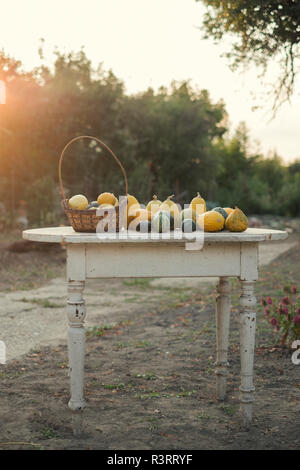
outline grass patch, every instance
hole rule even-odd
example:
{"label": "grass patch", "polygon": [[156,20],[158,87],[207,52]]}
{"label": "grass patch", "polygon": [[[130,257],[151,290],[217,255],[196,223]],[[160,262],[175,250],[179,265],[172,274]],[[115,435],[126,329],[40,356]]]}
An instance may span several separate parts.
{"label": "grass patch", "polygon": [[144,393],[145,394],[138,393],[136,396],[137,398],[142,400],[156,398],[160,398],[161,396],[160,392],[158,392],[152,391],[154,392]]}
{"label": "grass patch", "polygon": [[210,419],[210,418],[209,414],[208,414],[204,412],[202,413],[197,415],[196,418],[202,421],[205,421]]}
{"label": "grass patch", "polygon": [[48,299],[31,298],[27,299],[28,298],[24,298],[17,300],[20,302],[36,304],[44,308],[61,308],[65,307],[65,304],[57,304],[53,302],[52,302]]}
{"label": "grass patch", "polygon": [[133,375],[137,378],[141,378],[145,380],[154,380],[158,379],[158,376],[154,373],[150,372],[146,373],[148,372],[141,374],[138,373]]}
{"label": "grass patch", "polygon": [[50,428],[49,429],[45,428],[45,429],[40,430],[40,434],[43,439],[61,438],[59,437],[61,437],[56,431]]}
{"label": "grass patch", "polygon": [[155,278],[137,278],[135,279],[123,280],[123,285],[132,287],[133,286],[137,287],[150,288],[151,286],[151,281]]}
{"label": "grass patch", "polygon": [[125,298],[124,302],[129,303],[133,303],[137,302],[141,300],[141,296],[133,296],[135,297],[131,297]]}
{"label": "grass patch", "polygon": [[228,416],[232,416],[234,415],[236,411],[236,407],[232,405],[226,404],[222,404],[218,407]]}
{"label": "grass patch", "polygon": [[105,335],[106,332],[113,329],[115,326],[116,325],[109,324],[105,324],[101,326],[99,326],[89,327],[86,331],[86,336],[88,337],[101,336]]}
{"label": "grass patch", "polygon": [[142,341],[141,341],[134,343],[134,346],[137,348],[146,348],[152,346],[152,343],[148,340],[144,340]]}
{"label": "grass patch", "polygon": [[102,385],[104,389],[113,390],[118,390],[123,389],[125,388],[125,384],[124,383],[114,384],[103,384],[102,382]]}

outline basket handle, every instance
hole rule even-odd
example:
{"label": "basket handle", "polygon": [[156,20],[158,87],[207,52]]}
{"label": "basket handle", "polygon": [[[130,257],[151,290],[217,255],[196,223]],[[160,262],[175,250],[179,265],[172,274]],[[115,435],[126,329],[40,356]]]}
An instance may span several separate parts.
{"label": "basket handle", "polygon": [[85,138],[97,141],[100,145],[107,149],[109,153],[110,153],[117,163],[118,165],[121,169],[124,177],[125,184],[125,188],[126,196],[128,193],[128,185],[127,178],[125,170],[123,166],[119,160],[109,147],[103,142],[99,139],[95,137],[82,135],[84,136],[79,136],[72,139],[66,144],[62,151],[60,156],[58,169],[59,179],[59,183],[61,195],[63,200],[66,199],[63,187],[62,178],[62,162],[64,154],[68,147],[74,142],[81,139]]}

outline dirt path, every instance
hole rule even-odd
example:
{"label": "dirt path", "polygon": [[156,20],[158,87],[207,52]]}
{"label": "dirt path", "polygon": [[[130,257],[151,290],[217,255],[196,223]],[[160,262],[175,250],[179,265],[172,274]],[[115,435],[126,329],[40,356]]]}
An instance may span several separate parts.
{"label": "dirt path", "polygon": [[[64,278],[57,278],[52,280],[46,285],[37,289],[7,293],[0,293],[0,339],[5,342],[8,361],[28,352],[32,349],[47,345],[65,344],[67,333],[67,322],[65,313],[66,297],[66,284]],[[87,316],[86,323],[87,327],[92,327],[101,323],[116,323],[125,318],[129,310],[133,313],[139,309],[141,301],[145,308],[161,301],[171,289],[185,288],[186,294],[190,294],[193,290],[209,286],[213,290],[218,278],[183,278],[173,279],[167,278],[163,279],[145,280],[146,285],[153,288],[133,296],[131,291],[127,286],[136,281],[109,280],[101,281],[90,281],[86,283],[85,296],[87,303]],[[261,244],[259,256],[260,266],[266,265],[282,253],[291,248],[296,242],[282,242]]]}
{"label": "dirt path", "polygon": [[[85,392],[87,407],[83,415],[84,434],[79,437],[74,436],[74,416],[67,406],[69,395],[68,358],[65,340],[65,287],[58,278],[48,285],[31,291],[3,293],[7,303],[6,314],[2,311],[1,320],[4,324],[10,314],[11,338],[17,329],[25,336],[24,349],[35,343],[35,349],[0,366],[0,449],[152,449],[299,449],[300,404],[299,367],[291,362],[291,349],[276,346],[279,339],[266,322],[259,303],[257,307],[258,314],[255,359],[255,398],[253,426],[249,432],[242,431],[239,413],[240,356],[239,345],[238,282],[232,278],[232,305],[229,358],[228,396],[222,404],[216,400],[214,367],[215,353],[215,294],[210,283],[199,284],[199,279],[187,287],[179,280],[136,280],[89,282],[87,288],[88,323]],[[278,247],[284,253],[266,266],[262,266],[263,259],[267,259],[267,245],[260,257],[261,276],[256,288],[258,298],[262,295],[278,295],[278,289],[288,281],[300,286],[300,246],[285,251]],[[36,335],[30,336],[29,322]],[[19,335],[15,340],[21,343]]]}

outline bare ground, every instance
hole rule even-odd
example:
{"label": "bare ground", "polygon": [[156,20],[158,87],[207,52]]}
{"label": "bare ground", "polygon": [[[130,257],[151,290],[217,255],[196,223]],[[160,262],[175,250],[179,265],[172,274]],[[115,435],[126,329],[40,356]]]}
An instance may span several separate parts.
{"label": "bare ground", "polygon": [[[72,413],[67,407],[69,396],[69,380],[67,372],[67,349],[63,339],[53,346],[40,346],[0,367],[0,449],[167,449],[300,449],[300,386],[299,367],[291,363],[291,350],[277,346],[279,338],[269,329],[258,306],[258,317],[255,377],[256,395],[253,426],[249,432],[242,430],[239,414],[238,393],[239,380],[238,283],[232,279],[232,315],[229,358],[230,368],[227,400],[220,404],[215,397],[215,377],[214,372],[215,340],[214,294],[210,284],[188,286],[179,282],[170,285],[156,280],[153,285],[147,280],[138,280],[105,282],[100,289],[96,282],[88,286],[88,316],[95,318],[88,326],[85,395],[88,403],[83,415]],[[32,276],[26,277],[26,286],[35,281],[38,288],[45,280],[35,277],[44,260],[50,270],[57,269],[56,256],[62,258],[64,254],[41,255],[27,253],[26,263],[20,259],[6,262],[6,269],[9,274],[11,263],[15,263],[10,284],[6,284],[4,295],[16,295],[15,305],[19,305],[20,310],[33,307],[29,315],[36,309],[54,320],[57,314],[64,314],[62,305],[51,307],[51,302],[59,304],[61,300],[26,291],[12,290],[20,269],[26,270],[31,256]],[[269,294],[273,295],[289,281],[300,284],[299,264],[300,260],[299,244],[261,268],[260,280],[257,284],[257,296]],[[77,438],[73,433],[82,418],[85,434]],[[15,324],[17,329],[18,313],[15,313]],[[99,312],[99,296],[103,300]],[[38,256],[37,262],[32,262],[33,256]]]}

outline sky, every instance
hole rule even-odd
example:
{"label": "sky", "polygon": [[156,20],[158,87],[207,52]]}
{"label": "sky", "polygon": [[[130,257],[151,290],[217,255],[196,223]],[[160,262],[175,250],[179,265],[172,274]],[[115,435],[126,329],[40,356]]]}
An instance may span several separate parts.
{"label": "sky", "polygon": [[[0,0],[0,48],[15,58],[21,60],[27,69],[41,64],[38,52],[40,38],[44,38],[45,64],[52,64],[54,60],[53,52],[55,47],[64,52],[77,51],[83,46],[88,57],[96,67],[101,62],[105,70],[111,69],[117,77],[124,80],[127,93],[134,93],[145,90],[150,86],[156,89],[162,85],[168,86],[172,80],[190,80],[193,85],[201,89],[207,89],[213,102],[224,100],[232,131],[236,128],[239,122],[244,121],[248,129],[253,150],[258,150],[269,156],[275,151],[287,162],[300,157],[300,83],[296,83],[296,91],[290,103],[285,103],[272,121],[271,110],[272,102],[266,101],[265,90],[257,77],[258,72],[254,66],[245,71],[232,72],[229,68],[227,59],[221,56],[226,50],[230,50],[231,38],[227,38],[217,45],[211,39],[203,40],[203,33],[200,29],[205,9],[201,3],[194,0],[31,0]],[[270,78],[275,81],[277,70],[274,64],[270,70]],[[252,111],[253,106],[259,104],[264,105],[264,110]],[[254,101],[253,94],[259,98]]]}

